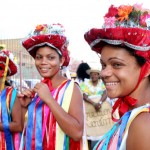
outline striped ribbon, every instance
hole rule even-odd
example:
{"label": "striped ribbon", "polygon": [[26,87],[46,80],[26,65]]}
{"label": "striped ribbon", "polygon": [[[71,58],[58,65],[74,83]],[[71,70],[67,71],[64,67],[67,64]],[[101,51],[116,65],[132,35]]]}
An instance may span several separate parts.
{"label": "striped ribbon", "polygon": [[110,144],[110,140],[111,142],[114,134],[115,136],[115,134],[119,129],[118,142],[116,143],[117,145],[117,150],[119,150],[121,146],[122,142],[125,138],[123,137],[127,136],[128,130],[130,126],[130,125],[136,116],[142,112],[148,112],[150,111],[149,106],[150,108],[150,105],[146,105],[142,106],[138,108],[136,108],[135,112],[133,111],[129,111],[124,114],[122,118],[120,118],[118,122],[115,123],[111,130],[110,130],[105,134],[101,137],[101,138],[96,144],[93,149],[94,150],[106,150],[112,145],[108,145]]}
{"label": "striped ribbon", "polygon": [[[52,114],[50,116],[50,110],[46,111],[47,109],[48,108],[44,107],[43,102],[37,95],[32,101],[28,108],[28,116],[26,134],[26,138],[25,149],[28,150],[32,149],[33,150],[39,150],[43,149],[43,143],[42,141],[44,138],[45,133],[46,135],[47,129],[51,131],[50,132],[51,135],[48,135],[49,142],[48,140],[47,146],[51,140],[55,140],[51,137],[53,137],[52,132],[53,119]],[[60,98],[58,103],[59,103],[66,112],[68,112],[70,104],[72,94],[74,85],[74,81],[68,80],[64,81],[55,93],[54,99],[58,100],[58,97]],[[55,146],[55,150],[63,150],[65,147],[65,150],[69,150],[69,137],[64,134],[64,133],[58,125],[56,122],[56,137],[55,142],[56,140]],[[45,113],[47,117],[48,114],[50,118],[49,128],[46,127],[48,116],[47,119],[42,120],[42,118]],[[60,89],[62,93],[64,90],[65,92],[65,94],[60,95],[62,96],[61,99],[58,95],[60,94]],[[20,150],[23,150],[23,139],[22,137]],[[65,88],[64,86],[65,84]],[[44,130],[43,128],[44,126]]]}
{"label": "striped ribbon", "polygon": [[[64,150],[69,149],[68,144],[69,146],[69,142],[68,139],[65,134],[59,126],[57,123],[56,128],[56,143],[55,150],[61,150],[66,149]],[[67,85],[66,89],[67,88],[63,99],[62,108],[67,112],[68,112],[71,100],[73,89],[74,85],[74,81],[72,79],[70,83],[69,81]]]}
{"label": "striped ribbon", "polygon": [[11,133],[9,127],[9,119],[10,121],[8,114],[7,108],[6,101],[8,101],[9,97],[9,93],[6,98],[6,90],[5,88],[2,92],[1,98],[2,110],[2,119],[4,131],[6,142],[6,144],[7,150],[14,150],[13,146],[13,142]]}

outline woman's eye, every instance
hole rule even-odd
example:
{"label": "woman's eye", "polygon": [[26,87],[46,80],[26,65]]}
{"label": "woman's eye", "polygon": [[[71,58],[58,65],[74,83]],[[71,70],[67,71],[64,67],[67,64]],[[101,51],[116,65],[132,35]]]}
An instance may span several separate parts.
{"label": "woman's eye", "polygon": [[106,66],[105,64],[101,64],[103,70],[104,68],[105,70]]}
{"label": "woman's eye", "polygon": [[50,56],[48,56],[49,61],[50,60],[52,60],[56,57]]}
{"label": "woman's eye", "polygon": [[36,57],[34,58],[38,60],[42,58],[40,56],[36,56]]}
{"label": "woman's eye", "polygon": [[113,66],[114,68],[118,68],[122,66],[120,63],[114,63]]}

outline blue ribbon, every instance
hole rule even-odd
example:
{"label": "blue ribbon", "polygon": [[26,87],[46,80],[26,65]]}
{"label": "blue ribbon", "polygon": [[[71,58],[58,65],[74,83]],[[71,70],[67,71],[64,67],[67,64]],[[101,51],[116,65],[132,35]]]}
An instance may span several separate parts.
{"label": "blue ribbon", "polygon": [[13,106],[16,98],[17,92],[17,90],[15,89],[13,89],[12,94],[10,105],[10,115],[12,112]]}
{"label": "blue ribbon", "polygon": [[[36,99],[38,98],[38,94],[33,100],[29,106],[28,109],[28,119],[26,133],[26,150],[30,150],[31,148],[32,141],[32,137],[34,125],[34,121],[33,118],[34,120],[33,116],[36,103]],[[36,131],[35,136],[36,134],[35,141],[35,149],[37,150],[41,150],[42,148],[42,106],[43,102],[41,99],[36,110]],[[69,80],[66,85],[65,89],[67,88],[71,81],[72,80]],[[60,106],[61,106],[63,101],[63,96],[60,102]]]}
{"label": "blue ribbon", "polygon": [[63,150],[69,150],[69,142],[70,138],[66,135],[65,136],[64,145],[63,146]]}
{"label": "blue ribbon", "polygon": [[122,116],[122,122],[121,122],[119,136],[117,146],[117,150],[119,150],[122,140],[122,136],[124,132],[129,118],[131,113],[131,111],[127,112]]}
{"label": "blue ribbon", "polygon": [[27,122],[26,137],[26,150],[30,150],[31,149],[32,137],[33,130],[34,124],[33,116],[34,112],[34,109],[36,104],[36,100],[38,96],[36,96],[32,101],[29,106],[28,109],[28,118]]}
{"label": "blue ribbon", "polygon": [[107,150],[110,139],[118,128],[119,128],[119,126],[118,122],[116,123],[115,123],[111,129],[112,130],[110,130],[100,138],[100,139],[95,145],[93,149],[94,150],[96,150],[100,142],[103,142],[101,141],[105,140],[102,146],[102,148],[103,150]]}
{"label": "blue ribbon", "polygon": [[103,150],[107,150],[109,145],[109,142],[112,137],[118,128],[120,126],[117,124],[115,124],[108,134],[106,139],[102,146],[102,148]]}
{"label": "blue ribbon", "polygon": [[2,120],[4,131],[6,142],[6,144],[7,150],[14,150],[13,145],[12,136],[9,128],[9,124],[10,116],[8,114],[6,102],[6,89],[4,89],[1,94],[2,94],[1,97],[0,101],[1,99],[2,108],[1,106],[2,110]]}
{"label": "blue ribbon", "polygon": [[114,134],[118,129],[120,127],[121,127],[120,129],[118,142],[117,145],[117,150],[119,150],[122,140],[122,136],[124,131],[126,127],[126,125],[130,116],[131,112],[130,111],[126,113],[125,113],[123,117],[116,123],[113,125],[112,129],[102,136],[102,137],[94,147],[93,150],[96,150],[97,146],[98,148],[99,143],[103,141],[104,140],[105,140],[101,148],[103,150],[107,150],[109,145],[110,140]]}
{"label": "blue ribbon", "polygon": [[35,149],[38,150],[42,150],[42,107],[43,101],[40,100],[40,101],[36,110],[36,131],[35,136],[36,134],[35,141]]}

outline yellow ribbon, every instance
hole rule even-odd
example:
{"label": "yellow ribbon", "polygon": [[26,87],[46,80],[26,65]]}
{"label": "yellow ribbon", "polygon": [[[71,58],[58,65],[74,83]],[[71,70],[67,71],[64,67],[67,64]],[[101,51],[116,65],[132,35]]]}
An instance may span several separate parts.
{"label": "yellow ribbon", "polygon": [[137,112],[136,113],[129,121],[125,130],[124,134],[127,132],[130,126],[130,125],[137,115],[141,113],[142,112],[149,112],[149,108],[145,107],[147,108],[143,108]]}
{"label": "yellow ribbon", "polygon": [[[73,91],[74,83],[74,82],[72,79],[64,95],[63,103],[62,104],[62,108],[67,112],[68,112],[70,104]],[[56,131],[56,144],[55,149],[58,150],[63,150],[64,140],[64,136],[65,134],[59,126],[57,123],[56,128],[57,128]]]}

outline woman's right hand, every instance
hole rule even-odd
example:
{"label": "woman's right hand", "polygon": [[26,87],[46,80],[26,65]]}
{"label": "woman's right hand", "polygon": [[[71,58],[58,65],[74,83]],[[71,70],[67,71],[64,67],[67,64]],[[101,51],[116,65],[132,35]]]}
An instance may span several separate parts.
{"label": "woman's right hand", "polygon": [[22,92],[17,94],[17,98],[18,98],[20,102],[22,107],[28,107],[28,106],[31,102],[32,98],[34,97],[34,93],[32,89],[27,89],[23,91]]}

